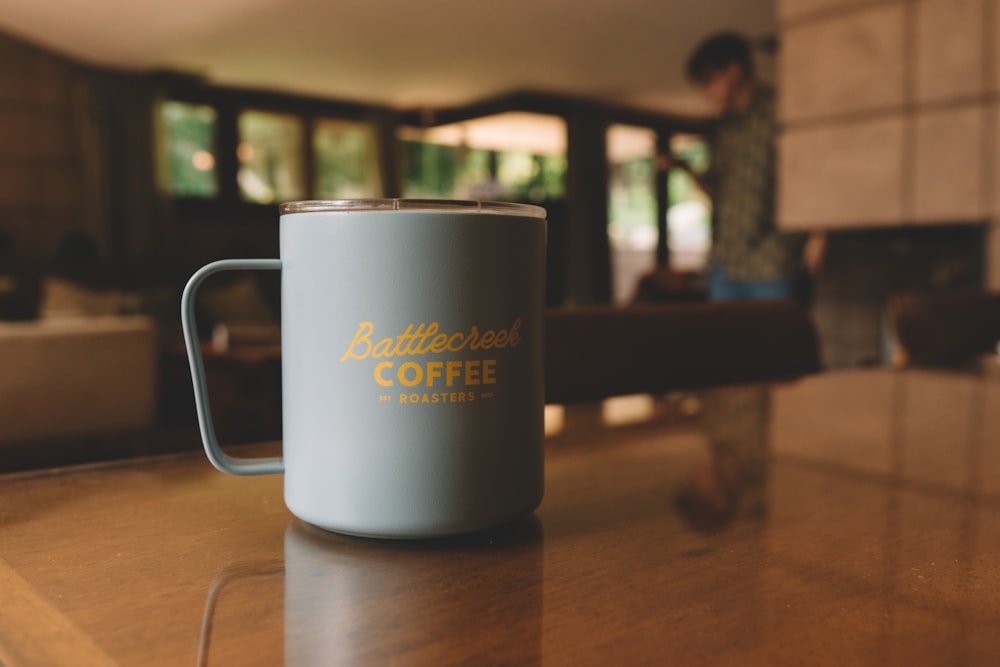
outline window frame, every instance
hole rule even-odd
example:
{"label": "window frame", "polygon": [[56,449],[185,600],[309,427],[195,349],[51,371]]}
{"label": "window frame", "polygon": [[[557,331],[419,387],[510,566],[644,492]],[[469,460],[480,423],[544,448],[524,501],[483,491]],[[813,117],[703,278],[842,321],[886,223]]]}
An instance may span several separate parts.
{"label": "window frame", "polygon": [[[390,123],[393,133],[396,125],[395,113],[387,108],[377,106],[206,84],[175,75],[168,78],[162,89],[162,100],[209,106],[215,110],[216,120],[214,152],[218,194],[214,197],[173,196],[168,192],[163,193],[172,203],[174,211],[182,217],[222,221],[237,218],[243,221],[273,223],[277,204],[262,204],[245,200],[241,195],[237,178],[239,167],[237,152],[239,141],[238,118],[242,111],[258,111],[290,115],[298,119],[303,127],[301,154],[305,163],[302,168],[306,198],[315,198],[316,155],[312,138],[319,121],[329,119],[369,124],[375,139],[375,150],[380,172],[385,173],[383,162],[386,151],[379,144],[384,133],[380,127],[382,123]],[[380,180],[381,196],[392,187]],[[161,111],[156,107],[157,123]]]}

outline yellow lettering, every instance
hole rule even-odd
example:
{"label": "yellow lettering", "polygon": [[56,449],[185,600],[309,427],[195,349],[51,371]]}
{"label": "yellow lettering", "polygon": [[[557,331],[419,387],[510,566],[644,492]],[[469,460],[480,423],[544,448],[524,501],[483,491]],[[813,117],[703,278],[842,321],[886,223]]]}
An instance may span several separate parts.
{"label": "yellow lettering", "polygon": [[406,353],[404,343],[411,342],[414,336],[413,331],[413,325],[409,324],[403,334],[397,335],[396,343],[389,356],[402,356]]}
{"label": "yellow lettering", "polygon": [[[414,387],[422,381],[423,377],[423,371],[421,366],[414,362],[408,362],[399,366],[398,377],[399,381],[404,385],[408,387]],[[413,377],[409,379],[406,374],[411,368],[414,372]]]}
{"label": "yellow lettering", "polygon": [[479,361],[470,360],[465,362],[465,385],[480,385],[480,378],[481,362]]}
{"label": "yellow lettering", "polygon": [[394,341],[388,337],[376,343],[372,352],[372,357],[377,358],[381,358],[393,356],[392,346]]}
{"label": "yellow lettering", "polygon": [[[358,359],[363,359],[367,357],[371,351],[371,347],[370,337],[374,330],[374,325],[370,322],[361,322],[357,331],[346,353],[341,357],[340,361],[344,361],[349,358]],[[363,346],[364,351],[360,353],[356,351],[357,346]]]}
{"label": "yellow lettering", "polygon": [[387,387],[392,386],[394,383],[390,380],[386,380],[383,376],[382,372],[386,369],[391,369],[393,366],[393,362],[385,361],[379,363],[375,366],[374,373],[375,380],[379,385]]}
{"label": "yellow lettering", "polygon": [[429,387],[434,385],[434,380],[441,377],[444,364],[445,363],[438,361],[427,362],[426,369],[427,384]]}
{"label": "yellow lettering", "polygon": [[496,364],[496,359],[490,359],[482,361],[482,384],[495,384],[496,382],[495,372]]}
{"label": "yellow lettering", "polygon": [[437,322],[433,322],[427,327],[426,331],[423,331],[424,324],[421,324],[414,338],[414,346],[408,346],[407,351],[408,354],[425,354],[428,352],[426,341],[437,333],[439,326]]}
{"label": "yellow lettering", "polygon": [[444,352],[447,349],[449,338],[447,334],[442,333],[437,335],[432,341],[429,346],[428,351],[432,353],[437,354]]}
{"label": "yellow lettering", "polygon": [[489,331],[484,332],[480,341],[479,345],[479,349],[489,349],[493,346],[496,335],[496,331],[492,330],[487,330]]}
{"label": "yellow lettering", "polygon": [[450,387],[453,386],[455,379],[461,377],[462,371],[462,361],[448,361],[446,364],[446,386]]}
{"label": "yellow lettering", "polygon": [[[453,352],[457,352],[462,350],[464,346],[466,341],[461,333],[454,333],[448,340],[447,350]],[[456,339],[459,343],[455,343]]]}
{"label": "yellow lettering", "polygon": [[474,326],[470,328],[470,333],[466,341],[470,350],[475,350],[479,349],[477,342],[479,335],[478,328]]}
{"label": "yellow lettering", "polygon": [[521,318],[517,318],[511,328],[509,333],[508,342],[508,347],[516,347],[521,340],[519,331],[521,324]]}
{"label": "yellow lettering", "polygon": [[409,324],[402,333],[393,338],[384,338],[373,343],[374,325],[369,321],[361,322],[341,360],[409,356],[476,350],[500,349],[517,346],[521,341],[520,327],[523,319],[517,318],[509,329],[488,329],[481,332],[477,326],[471,326],[467,333],[460,331],[451,333],[441,332],[439,323],[433,322],[428,325],[422,323],[418,325]]}

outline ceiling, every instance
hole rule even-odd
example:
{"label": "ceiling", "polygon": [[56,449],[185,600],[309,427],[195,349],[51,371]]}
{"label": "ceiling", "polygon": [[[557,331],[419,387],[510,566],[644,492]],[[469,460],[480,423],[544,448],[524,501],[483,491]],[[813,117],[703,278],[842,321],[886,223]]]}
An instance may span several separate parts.
{"label": "ceiling", "polygon": [[681,74],[685,56],[704,35],[720,29],[737,29],[751,36],[772,35],[775,29],[774,0],[385,0],[174,0],[148,3],[129,0],[4,0],[0,30],[89,63],[137,70],[174,69],[198,75],[217,83],[381,104],[402,108],[435,108],[459,105],[505,93],[527,90],[579,96],[656,111],[698,113],[705,111]]}

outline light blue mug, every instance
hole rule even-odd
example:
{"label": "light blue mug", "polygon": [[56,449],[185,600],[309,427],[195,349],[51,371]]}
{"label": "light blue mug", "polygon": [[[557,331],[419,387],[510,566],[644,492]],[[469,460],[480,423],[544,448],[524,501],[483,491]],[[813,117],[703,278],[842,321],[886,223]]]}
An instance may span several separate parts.
{"label": "light blue mug", "polygon": [[[281,205],[280,259],[232,259],[210,263],[191,276],[182,296],[182,322],[191,368],[201,435],[208,458],[220,471],[240,475],[285,473],[285,504],[298,518],[328,530],[372,537],[431,537],[472,531],[508,522],[537,508],[543,493],[543,358],[545,215],[540,207],[502,203],[386,199],[294,202]],[[282,381],[283,449],[281,458],[243,459],[223,452],[214,434],[195,319],[195,296],[200,283],[214,272],[237,269],[281,270]]]}

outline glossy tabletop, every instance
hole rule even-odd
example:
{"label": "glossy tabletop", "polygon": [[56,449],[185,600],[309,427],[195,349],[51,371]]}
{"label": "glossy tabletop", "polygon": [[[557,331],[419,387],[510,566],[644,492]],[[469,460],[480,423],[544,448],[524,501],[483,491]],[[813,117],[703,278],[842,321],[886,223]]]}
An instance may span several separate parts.
{"label": "glossy tabletop", "polygon": [[596,406],[567,409],[562,431],[547,438],[545,500],[533,516],[502,529],[456,539],[419,542],[378,541],[332,535],[303,525],[283,508],[281,477],[232,478],[214,471],[199,453],[0,476],[0,663],[5,667],[75,665],[661,665],[1000,665],[1000,373],[990,369],[973,373],[876,369],[823,374],[780,386],[719,389],[655,405],[653,419],[608,427]]}

